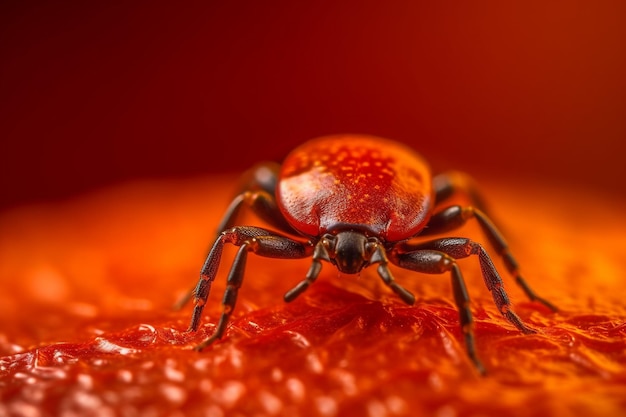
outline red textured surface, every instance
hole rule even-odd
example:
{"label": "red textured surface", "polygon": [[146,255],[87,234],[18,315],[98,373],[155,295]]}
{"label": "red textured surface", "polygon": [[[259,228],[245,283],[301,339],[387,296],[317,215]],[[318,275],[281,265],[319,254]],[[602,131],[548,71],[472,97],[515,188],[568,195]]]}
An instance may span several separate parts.
{"label": "red textured surface", "polygon": [[[32,207],[3,213],[0,217],[0,406],[0,415],[122,415],[183,413],[187,415],[392,416],[421,415],[620,416],[626,408],[626,304],[624,300],[625,248],[621,203],[566,189],[555,190],[534,184],[487,184],[483,189],[528,278],[537,290],[563,309],[555,314],[527,301],[503,272],[518,313],[527,323],[540,331],[537,335],[521,335],[497,313],[481,281],[475,258],[460,261],[473,299],[478,349],[490,375],[478,378],[465,355],[447,277],[424,276],[395,269],[396,278],[419,296],[415,307],[406,307],[383,287],[373,271],[366,270],[359,280],[340,278],[328,264],[316,284],[292,304],[283,303],[282,294],[302,278],[309,261],[271,261],[251,257],[234,319],[225,339],[200,353],[188,349],[212,331],[224,284],[223,274],[218,278],[198,334],[185,334],[191,309],[175,312],[169,306],[193,285],[215,226],[228,199],[231,182],[216,178],[188,182],[136,183],[89,195],[68,203]],[[462,233],[481,239],[475,227],[469,225]]]}

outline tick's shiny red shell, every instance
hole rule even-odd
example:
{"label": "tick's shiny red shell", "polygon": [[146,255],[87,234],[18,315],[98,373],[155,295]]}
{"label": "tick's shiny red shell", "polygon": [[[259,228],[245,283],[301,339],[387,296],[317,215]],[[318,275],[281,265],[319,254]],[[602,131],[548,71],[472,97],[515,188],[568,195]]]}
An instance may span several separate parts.
{"label": "tick's shiny red shell", "polygon": [[336,229],[344,230],[351,228],[364,231],[369,235],[391,242],[406,239],[418,233],[426,224],[432,211],[433,195],[430,170],[426,162],[416,153],[404,145],[378,137],[345,135],[322,137],[305,143],[289,153],[282,166],[277,192],[278,205],[285,218],[295,229],[308,236],[318,236]]}

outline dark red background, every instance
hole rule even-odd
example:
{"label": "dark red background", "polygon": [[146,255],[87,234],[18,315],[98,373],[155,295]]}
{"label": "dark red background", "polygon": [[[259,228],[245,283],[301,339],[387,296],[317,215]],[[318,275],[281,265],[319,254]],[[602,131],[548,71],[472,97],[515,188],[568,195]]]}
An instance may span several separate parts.
{"label": "dark red background", "polygon": [[3,1],[0,5],[0,207],[64,197],[132,178],[184,177],[206,173],[241,170],[257,160],[280,158],[297,143],[322,134],[356,132],[387,136],[410,143],[440,166],[549,179],[623,191],[626,120],[626,1],[593,1],[463,3],[400,1],[381,6],[382,2],[276,2],[216,1],[165,5],[149,2],[39,2]]}

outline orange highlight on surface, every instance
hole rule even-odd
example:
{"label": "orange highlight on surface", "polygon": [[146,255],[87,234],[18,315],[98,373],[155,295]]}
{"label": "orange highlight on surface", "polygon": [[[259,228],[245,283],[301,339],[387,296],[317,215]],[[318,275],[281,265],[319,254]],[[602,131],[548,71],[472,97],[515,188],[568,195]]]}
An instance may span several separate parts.
{"label": "orange highlight on surface", "polygon": [[[50,414],[106,412],[117,414],[181,412],[186,415],[395,416],[434,415],[560,415],[605,416],[620,415],[626,408],[626,304],[623,287],[626,270],[623,234],[626,225],[616,202],[596,196],[581,199],[581,190],[551,190],[548,185],[492,182],[481,187],[491,209],[508,239],[526,277],[540,293],[560,307],[558,314],[525,299],[495,255],[494,259],[513,298],[515,311],[539,333],[523,336],[497,312],[481,278],[476,259],[459,260],[471,293],[478,349],[489,374],[479,378],[466,355],[447,275],[425,276],[395,268],[396,279],[417,294],[416,306],[407,306],[385,287],[370,267],[359,278],[341,277],[327,264],[317,282],[291,304],[284,303],[281,296],[304,276],[311,260],[268,260],[251,255],[233,321],[224,338],[200,353],[190,350],[213,331],[225,282],[225,273],[235,251],[227,250],[198,333],[186,333],[191,310],[173,311],[170,306],[193,285],[220,217],[231,195],[235,179],[210,178],[191,181],[129,184],[64,203],[29,207],[3,213],[0,217],[0,413],[23,415],[40,411]],[[466,226],[457,234],[484,241],[476,225]],[[246,221],[258,224],[252,215]]]}

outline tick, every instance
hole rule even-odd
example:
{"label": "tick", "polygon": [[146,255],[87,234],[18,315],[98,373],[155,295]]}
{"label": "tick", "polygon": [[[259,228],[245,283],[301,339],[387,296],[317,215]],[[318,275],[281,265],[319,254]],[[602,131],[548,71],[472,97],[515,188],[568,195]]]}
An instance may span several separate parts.
{"label": "tick", "polygon": [[[213,334],[198,346],[198,351],[222,337],[235,307],[238,291],[242,284],[247,256],[249,252],[265,257],[291,259],[312,257],[311,266],[302,280],[284,295],[284,300],[290,302],[305,291],[317,278],[324,262],[332,263],[343,274],[357,274],[365,267],[376,265],[381,280],[407,304],[415,304],[415,296],[395,281],[389,264],[412,271],[431,274],[449,273],[468,356],[481,374],[485,371],[476,351],[469,297],[457,259],[476,256],[486,285],[500,313],[522,333],[535,333],[513,311],[502,280],[485,248],[471,239],[462,237],[430,237],[454,230],[470,220],[476,221],[497,254],[502,257],[506,268],[529,298],[555,310],[552,304],[535,293],[520,274],[518,264],[512,255],[504,238],[482,209],[479,197],[464,174],[454,173],[432,176],[427,163],[413,150],[397,142],[370,136],[345,135],[321,137],[302,144],[288,155],[282,165],[262,164],[251,170],[244,179],[245,186],[230,204],[218,229],[219,233],[201,270],[199,282],[188,298],[194,297],[194,309],[189,329],[196,332],[226,244],[239,246],[230,270],[222,303],[223,311]],[[237,225],[237,217],[242,208],[250,209],[277,231],[257,227]],[[456,193],[465,193],[473,203],[466,206],[445,203]]]}

